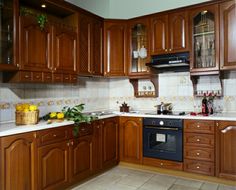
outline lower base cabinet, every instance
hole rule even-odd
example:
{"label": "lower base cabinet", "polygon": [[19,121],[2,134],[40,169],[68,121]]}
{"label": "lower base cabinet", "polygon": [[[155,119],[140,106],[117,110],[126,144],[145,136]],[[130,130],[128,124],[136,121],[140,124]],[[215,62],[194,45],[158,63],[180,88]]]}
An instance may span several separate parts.
{"label": "lower base cabinet", "polygon": [[0,138],[0,190],[34,190],[36,185],[35,169],[36,163],[36,159],[35,155],[36,151],[35,146],[35,138],[34,133],[24,133],[24,134],[9,136]]}

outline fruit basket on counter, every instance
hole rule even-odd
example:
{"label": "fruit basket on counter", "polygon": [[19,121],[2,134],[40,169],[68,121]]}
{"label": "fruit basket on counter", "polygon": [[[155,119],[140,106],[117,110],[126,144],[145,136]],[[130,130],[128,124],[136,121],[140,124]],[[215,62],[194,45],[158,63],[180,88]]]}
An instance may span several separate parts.
{"label": "fruit basket on counter", "polygon": [[37,124],[39,120],[39,111],[37,106],[36,105],[24,104],[19,104],[16,106],[15,119],[16,125],[26,125]]}

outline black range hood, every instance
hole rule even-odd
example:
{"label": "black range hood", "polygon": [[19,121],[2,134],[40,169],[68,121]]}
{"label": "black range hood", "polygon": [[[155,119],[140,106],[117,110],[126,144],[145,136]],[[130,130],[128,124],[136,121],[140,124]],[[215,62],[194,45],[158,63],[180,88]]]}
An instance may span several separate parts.
{"label": "black range hood", "polygon": [[158,55],[152,56],[151,62],[145,64],[148,66],[155,69],[158,72],[182,72],[189,71],[190,66],[189,65],[189,52],[183,52],[185,53],[180,53],[168,54]]}

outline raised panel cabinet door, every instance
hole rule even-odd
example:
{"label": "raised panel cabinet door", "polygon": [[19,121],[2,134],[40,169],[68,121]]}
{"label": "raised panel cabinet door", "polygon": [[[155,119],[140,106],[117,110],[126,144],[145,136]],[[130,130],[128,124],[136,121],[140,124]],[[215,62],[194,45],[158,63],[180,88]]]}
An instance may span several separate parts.
{"label": "raised panel cabinet door", "polygon": [[20,56],[19,54],[20,60],[20,69],[27,70],[46,71],[50,71],[51,67],[51,45],[52,41],[51,28],[48,26],[45,27],[44,30],[41,30],[37,22],[36,23],[36,19],[30,16],[20,16]]}
{"label": "raised panel cabinet door", "polygon": [[113,166],[117,164],[118,162],[118,140],[118,126],[118,119],[116,118],[110,118],[108,119],[103,119],[104,123],[102,127],[102,136],[103,134],[102,140],[103,146],[102,144],[103,150],[103,168],[105,168]]}
{"label": "raised panel cabinet door", "polygon": [[180,52],[189,51],[189,41],[188,36],[189,38],[188,27],[188,12],[186,11],[181,11],[183,12],[178,11],[169,15],[169,36],[170,34],[169,41],[169,52]]}
{"label": "raised panel cabinet door", "polygon": [[123,22],[125,21],[112,21],[114,22],[109,21],[105,21],[104,26],[104,61],[105,65],[104,66],[104,75],[109,76],[125,76],[126,74],[126,55],[127,51],[126,36],[126,32],[127,28],[126,23]]}
{"label": "raised panel cabinet door", "polygon": [[69,170],[68,166],[69,160],[68,162],[69,152],[69,147],[66,141],[56,143],[52,144],[39,148],[38,153],[38,179],[39,181],[38,186],[40,190],[52,190],[63,189],[68,183],[69,178],[68,177]]}
{"label": "raised panel cabinet door", "polygon": [[221,4],[220,5],[220,44],[220,51],[221,57],[220,55],[221,61],[220,59],[221,65],[221,69],[236,69],[236,52],[235,54],[236,46],[236,2],[233,0],[231,1],[225,2]]}
{"label": "raised panel cabinet door", "polygon": [[1,171],[0,178],[1,176],[0,183],[0,189],[5,190],[35,190],[35,166],[36,168],[35,159],[35,146],[34,137],[33,133],[27,133],[23,134],[6,137],[1,137],[0,142],[1,147],[0,150]]}
{"label": "raised panel cabinet door", "polygon": [[94,75],[99,76],[103,75],[103,22],[97,19],[94,19],[93,24],[93,28],[92,32],[93,36],[92,47],[92,61],[91,66],[93,76]]}
{"label": "raised panel cabinet door", "polygon": [[76,73],[77,59],[77,51],[76,47],[77,39],[77,35],[75,32],[60,28],[61,27],[54,27],[54,44],[53,48],[54,52],[53,67],[54,71],[64,73],[69,73],[74,74]]}
{"label": "raised panel cabinet door", "polygon": [[93,122],[93,134],[92,143],[93,145],[92,150],[92,158],[93,162],[92,163],[92,167],[93,173],[95,173],[99,172],[102,168],[102,125],[100,121],[97,121]]}
{"label": "raised panel cabinet door", "polygon": [[120,139],[120,160],[122,161],[126,161],[134,163],[142,163],[142,120],[141,118],[127,117],[122,117],[120,120],[120,125],[119,129],[120,129],[119,133]]}
{"label": "raised panel cabinet door", "polygon": [[217,148],[216,157],[216,169],[217,167],[216,173],[218,177],[220,177],[227,178],[232,180],[236,180],[236,161],[235,163],[236,157],[236,122],[225,121],[221,121],[217,123],[218,127],[216,137]]}
{"label": "raised panel cabinet door", "polygon": [[82,15],[79,15],[79,55],[78,70],[78,74],[81,75],[90,75],[92,74],[91,65],[91,52],[92,51],[91,42],[92,25],[93,25],[91,18],[88,16],[84,15],[80,14]]}
{"label": "raised panel cabinet door", "polygon": [[167,13],[166,15],[161,14],[163,15],[157,15],[152,17],[151,20],[151,54],[153,55],[167,53],[168,49],[168,17]]}
{"label": "raised panel cabinet door", "polygon": [[83,136],[85,137],[80,137],[71,141],[70,152],[70,180],[72,181],[76,181],[81,180],[87,177],[91,174],[92,170],[92,136]]}

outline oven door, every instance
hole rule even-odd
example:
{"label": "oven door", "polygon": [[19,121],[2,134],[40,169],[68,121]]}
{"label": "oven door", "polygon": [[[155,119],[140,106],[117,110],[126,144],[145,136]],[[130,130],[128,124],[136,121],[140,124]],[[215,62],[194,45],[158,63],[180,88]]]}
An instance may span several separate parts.
{"label": "oven door", "polygon": [[182,161],[183,159],[183,147],[183,141],[182,128],[174,128],[162,127],[144,126],[143,133],[143,155],[144,157],[148,157],[177,161]]}

